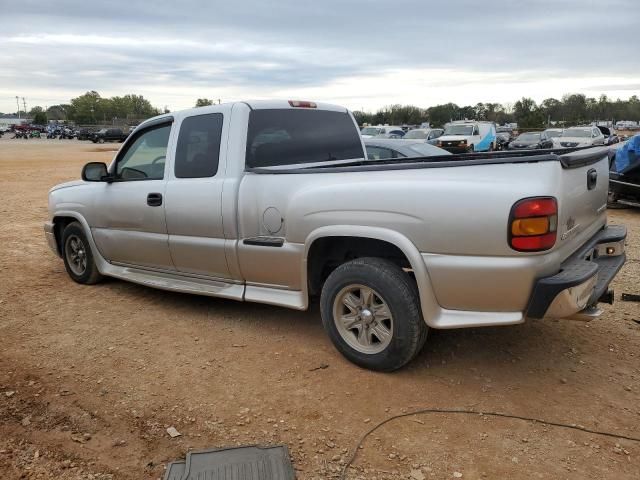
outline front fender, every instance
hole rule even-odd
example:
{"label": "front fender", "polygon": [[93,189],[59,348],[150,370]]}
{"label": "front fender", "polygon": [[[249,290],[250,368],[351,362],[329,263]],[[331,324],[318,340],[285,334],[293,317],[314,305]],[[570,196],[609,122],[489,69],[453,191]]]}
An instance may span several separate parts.
{"label": "front fender", "polygon": [[108,269],[109,264],[101,254],[94,240],[91,229],[88,222],[80,213],[73,211],[62,210],[54,212],[52,221],[55,225],[57,219],[66,218],[72,218],[80,223],[86,236],[86,237],[90,244],[91,250],[99,272],[103,273]]}

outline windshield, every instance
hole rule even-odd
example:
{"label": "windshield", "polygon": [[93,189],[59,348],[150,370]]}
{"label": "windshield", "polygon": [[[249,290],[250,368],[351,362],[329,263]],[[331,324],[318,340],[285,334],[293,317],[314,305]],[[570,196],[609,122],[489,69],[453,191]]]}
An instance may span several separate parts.
{"label": "windshield", "polygon": [[405,134],[403,138],[406,139],[426,139],[429,131],[425,130],[416,129],[410,131]]}
{"label": "windshield", "polygon": [[552,138],[557,138],[561,136],[562,135],[562,131],[558,131],[548,130],[550,131],[546,131],[547,135]]}
{"label": "windshield", "polygon": [[450,125],[445,128],[444,135],[464,135],[469,136],[473,134],[473,125]]}
{"label": "windshield", "polygon": [[573,128],[575,129],[570,129],[564,130],[561,136],[562,137],[576,137],[587,138],[591,136],[591,132],[590,130],[582,129],[577,129]]}
{"label": "windshield", "polygon": [[415,143],[417,144],[410,145],[409,149],[415,152],[421,156],[431,156],[446,155],[450,155],[450,152],[429,144],[427,143]]}
{"label": "windshield", "polygon": [[374,136],[378,135],[381,131],[381,129],[380,128],[372,127],[366,127],[361,130],[361,135],[369,135]]}
{"label": "windshield", "polygon": [[107,132],[107,129],[102,129],[97,132],[103,134]]}
{"label": "windshield", "polygon": [[517,140],[522,141],[528,142],[533,141],[539,141],[540,139],[540,133],[525,133],[518,136]]}

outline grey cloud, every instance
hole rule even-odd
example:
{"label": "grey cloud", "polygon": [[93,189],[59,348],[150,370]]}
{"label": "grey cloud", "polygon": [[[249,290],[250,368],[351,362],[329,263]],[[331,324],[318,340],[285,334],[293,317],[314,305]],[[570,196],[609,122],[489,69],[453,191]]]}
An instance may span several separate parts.
{"label": "grey cloud", "polygon": [[[250,88],[290,88],[324,85],[341,78],[381,75],[394,69],[437,68],[475,71],[508,76],[518,81],[541,80],[551,75],[638,78],[640,62],[634,61],[635,44],[625,32],[634,32],[640,20],[640,4],[635,0],[618,0],[605,3],[586,0],[513,2],[491,0],[444,2],[337,0],[310,1],[298,0],[218,2],[192,1],[165,1],[151,2],[113,0],[93,5],[79,1],[47,3],[27,0],[0,5],[3,16],[0,43],[10,46],[10,55],[0,55],[0,95],[11,87],[116,90],[120,87],[153,83],[160,79],[168,86],[186,84],[213,88],[231,83]],[[77,45],[38,41],[39,35],[71,35],[78,39]],[[82,38],[88,36],[114,40],[112,45],[83,44]],[[629,82],[628,87],[616,90],[637,88],[637,82]],[[612,55],[629,61],[607,61]],[[81,72],[102,72],[93,77]],[[0,111],[5,102],[0,97]]]}

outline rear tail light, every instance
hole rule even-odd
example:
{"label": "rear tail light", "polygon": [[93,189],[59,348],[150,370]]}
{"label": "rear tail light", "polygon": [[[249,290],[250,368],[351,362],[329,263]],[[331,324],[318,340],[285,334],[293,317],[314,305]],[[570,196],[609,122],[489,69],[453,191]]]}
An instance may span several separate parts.
{"label": "rear tail light", "polygon": [[289,103],[291,107],[304,108],[317,108],[317,104],[313,102],[307,101],[291,100],[290,99],[288,103]]}
{"label": "rear tail light", "polygon": [[515,251],[542,251],[550,249],[555,245],[557,228],[557,200],[552,197],[534,197],[518,201],[512,208],[509,221],[509,244]]}

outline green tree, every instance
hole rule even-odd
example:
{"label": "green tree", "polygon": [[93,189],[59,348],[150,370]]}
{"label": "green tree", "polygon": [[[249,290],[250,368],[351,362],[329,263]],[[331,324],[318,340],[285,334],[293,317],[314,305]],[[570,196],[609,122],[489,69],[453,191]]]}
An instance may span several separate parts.
{"label": "green tree", "polygon": [[59,105],[55,105],[48,107],[46,112],[48,119],[53,120],[66,120],[68,114],[72,110],[70,105],[66,104],[61,104]]}
{"label": "green tree", "polygon": [[460,107],[453,103],[448,103],[446,104],[433,106],[427,109],[427,113],[430,124],[435,127],[441,127],[448,122],[458,119],[460,115]]}
{"label": "green tree", "polygon": [[544,114],[537,106],[534,100],[530,98],[523,97],[523,98],[514,104],[514,116],[519,128],[542,128],[544,125]]}
{"label": "green tree", "polygon": [[39,106],[35,106],[30,110],[28,115],[32,120],[34,124],[42,125],[47,123],[47,116],[43,108]]}
{"label": "green tree", "polygon": [[213,105],[213,100],[205,98],[198,98],[196,102],[195,107],[200,107]]}

